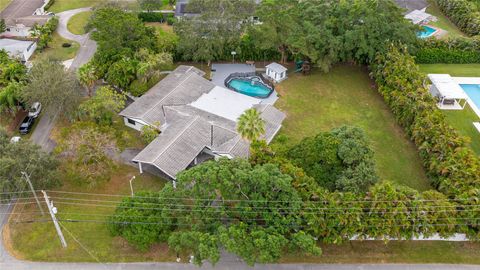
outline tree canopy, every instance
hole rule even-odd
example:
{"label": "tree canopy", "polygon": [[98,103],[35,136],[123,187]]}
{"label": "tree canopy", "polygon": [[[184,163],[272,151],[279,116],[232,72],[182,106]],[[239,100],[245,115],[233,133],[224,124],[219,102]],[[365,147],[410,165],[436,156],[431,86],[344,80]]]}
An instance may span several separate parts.
{"label": "tree canopy", "polygon": [[11,192],[27,190],[28,188],[26,180],[22,177],[22,171],[28,174],[35,189],[44,189],[54,187],[59,184],[59,177],[57,169],[59,164],[55,157],[45,152],[37,145],[31,144],[29,140],[21,140],[16,143],[11,143],[9,137],[6,132],[0,129],[0,192]]}
{"label": "tree canopy", "polygon": [[177,48],[178,52],[183,55],[183,59],[192,59],[195,61],[204,61],[209,62],[226,54],[224,50],[235,49],[238,45],[245,28],[250,22],[248,18],[254,14],[255,4],[255,0],[240,0],[236,1],[224,0],[191,0],[187,7],[190,12],[198,13],[201,15],[190,18],[185,18],[174,24],[174,31],[179,37],[179,42]]}
{"label": "tree canopy", "polygon": [[237,125],[237,129],[241,136],[245,139],[251,142],[258,140],[261,136],[265,134],[265,121],[261,117],[260,113],[254,108],[252,108],[247,110],[239,117]]}
{"label": "tree canopy", "polygon": [[[292,186],[292,179],[289,175],[282,173],[276,165],[270,164],[252,166],[245,160],[234,160],[222,159],[217,162],[207,162],[181,173],[177,177],[176,190],[169,184],[160,193],[139,193],[137,198],[125,198],[111,218],[112,224],[111,229],[114,234],[123,236],[138,247],[144,249],[159,240],[167,240],[171,248],[180,251],[189,251],[194,254],[196,264],[208,260],[214,263],[218,261],[221,247],[240,256],[250,264],[271,262],[279,259],[283,251],[288,248],[319,254],[320,250],[311,236],[302,231],[301,211],[302,207],[301,197]],[[142,210],[127,207],[140,204],[148,205],[150,203],[163,205],[163,207]],[[156,226],[149,226],[145,224],[135,224],[135,221],[162,222]],[[149,200],[144,197],[154,197]]]}
{"label": "tree canopy", "polygon": [[314,137],[306,138],[289,150],[287,155],[294,164],[304,169],[307,174],[315,179],[322,186],[330,190],[335,190],[357,192],[363,192],[368,190],[369,186],[379,181],[375,169],[375,163],[373,159],[373,154],[363,130],[357,127],[350,127],[344,126],[329,132],[323,132]]}
{"label": "tree canopy", "polygon": [[71,113],[75,111],[80,102],[82,94],[82,88],[75,74],[70,71],[66,71],[61,62],[46,59],[42,59],[34,64],[28,75],[28,83],[25,87],[22,93],[24,100],[29,104],[40,101],[45,111],[55,112],[61,112],[67,116],[71,116]]}

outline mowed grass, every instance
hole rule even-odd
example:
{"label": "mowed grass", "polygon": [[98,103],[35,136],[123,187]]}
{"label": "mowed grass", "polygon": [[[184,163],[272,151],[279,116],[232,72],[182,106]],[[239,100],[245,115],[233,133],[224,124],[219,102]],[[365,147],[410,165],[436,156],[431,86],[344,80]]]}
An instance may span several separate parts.
{"label": "mowed grass", "polygon": [[465,36],[465,34],[453,23],[446,17],[435,2],[436,1],[430,0],[429,2],[429,6],[427,7],[426,12],[436,17],[438,21],[434,22],[430,22],[429,24],[437,27],[444,30],[448,31],[448,33],[444,36],[442,37],[450,37]]}
{"label": "mowed grass", "polygon": [[[83,262],[96,262],[95,256],[102,262],[162,261],[173,261],[176,253],[169,251],[165,244],[156,245],[146,252],[141,252],[132,247],[123,239],[119,237],[112,237],[105,222],[108,216],[114,213],[116,203],[97,202],[93,200],[101,200],[118,201],[120,197],[78,195],[48,192],[58,210],[57,216],[62,224],[62,230],[68,244],[68,248],[62,248],[52,222],[16,223],[14,221],[37,220],[49,220],[49,215],[42,217],[37,213],[31,214],[39,210],[35,204],[26,206],[18,204],[15,208],[14,213],[24,213],[20,215],[13,215],[4,233],[8,248],[16,257],[27,260],[42,261]],[[93,188],[80,186],[65,179],[65,184],[60,190],[106,194],[129,196],[130,192],[129,181],[133,175],[137,176],[133,182],[134,190],[160,190],[167,181],[147,174],[138,175],[138,169],[125,165],[120,165],[118,170],[107,183]],[[69,222],[65,219],[76,220],[90,220],[93,222]],[[79,242],[92,253],[94,257],[90,255],[82,248]],[[109,205],[114,207],[96,206],[96,204]],[[76,201],[71,199],[81,199]],[[77,203],[72,205],[67,203]]]}
{"label": "mowed grass", "polygon": [[480,155],[480,132],[473,126],[473,122],[480,122],[480,118],[476,114],[470,107],[468,103],[464,110],[445,110],[441,111],[446,115],[447,120],[460,134],[460,135],[468,137],[470,141],[469,145],[474,152],[478,155]]}
{"label": "mowed grass", "polygon": [[4,10],[11,2],[13,0],[1,0],[0,3],[0,12]]}
{"label": "mowed grass", "polygon": [[86,7],[92,7],[107,1],[101,0],[55,0],[54,4],[48,9],[50,11],[56,13],[68,10]]}
{"label": "mowed grass", "polygon": [[432,73],[438,73],[442,74],[445,73],[455,77],[480,77],[480,64],[420,64],[420,69],[423,73],[427,74]]}
{"label": "mowed grass", "polygon": [[289,78],[276,87],[281,97],[275,106],[287,114],[281,133],[287,135],[293,143],[300,141],[302,138],[345,125],[355,125],[364,129],[375,152],[378,173],[382,180],[389,180],[404,184],[419,190],[425,190],[430,188],[429,182],[426,176],[414,144],[409,140],[401,127],[397,124],[393,115],[381,97],[374,88],[366,70],[361,67],[342,65],[333,68],[328,74],[316,71],[307,76],[296,73],[290,73]]}
{"label": "mowed grass", "polygon": [[284,263],[297,263],[301,262],[306,263],[413,263],[429,263],[436,264],[440,263],[457,264],[480,264],[480,243],[476,242],[456,242],[434,241],[392,241],[386,244],[382,241],[355,241],[339,245],[321,245],[323,253],[321,256],[310,256],[303,254],[292,254],[284,256],[280,261]]}
{"label": "mowed grass", "polygon": [[[79,49],[80,45],[76,42],[64,39],[59,34],[55,32],[52,36],[52,40],[49,44],[47,49],[46,47],[43,51],[38,50],[34,54],[30,60],[33,61],[43,58],[48,58],[60,61],[68,60],[74,58]],[[62,47],[62,43],[70,43],[72,47]]]}
{"label": "mowed grass", "polygon": [[72,16],[68,22],[67,27],[70,32],[77,35],[81,35],[85,34],[85,26],[87,25],[88,21],[91,16],[93,12],[91,11],[85,11],[87,12],[82,12]]}

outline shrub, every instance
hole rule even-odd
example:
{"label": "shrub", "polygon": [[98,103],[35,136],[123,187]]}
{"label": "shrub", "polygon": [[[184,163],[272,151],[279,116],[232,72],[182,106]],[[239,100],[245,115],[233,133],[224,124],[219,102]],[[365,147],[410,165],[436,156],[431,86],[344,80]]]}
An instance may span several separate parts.
{"label": "shrub", "polygon": [[375,171],[375,164],[373,158],[373,153],[368,144],[365,134],[360,128],[346,126],[327,132],[323,132],[312,138],[306,138],[298,144],[291,148],[287,155],[295,165],[305,170],[307,174],[315,179],[319,185],[333,191],[334,190],[357,192],[367,191],[368,187],[378,181],[378,177]]}
{"label": "shrub", "polygon": [[155,126],[146,125],[141,128],[141,135],[145,143],[147,144],[151,143],[154,139],[156,139],[160,132],[159,133],[159,129],[160,123],[156,123]]}
{"label": "shrub", "polygon": [[459,38],[453,38],[445,40],[435,39],[429,39],[423,42],[421,47],[416,54],[416,63],[456,63],[460,64],[467,63],[480,63],[480,38],[465,38],[461,37]]}
{"label": "shrub", "polygon": [[176,21],[175,17],[173,15],[169,15],[169,17],[168,15],[166,21],[168,25],[173,25]]}
{"label": "shrub", "polygon": [[386,102],[390,106],[398,121],[405,129],[417,147],[427,173],[432,179],[435,187],[449,196],[462,196],[463,193],[472,195],[479,192],[478,185],[480,181],[480,162],[478,158],[467,145],[467,140],[459,135],[457,131],[446,122],[445,117],[438,109],[435,101],[424,84],[424,76],[416,65],[413,57],[408,54],[406,48],[399,49],[392,44],[388,53],[378,55],[375,63],[371,66],[372,71],[371,75],[375,78],[379,91],[383,96]]}
{"label": "shrub", "polygon": [[158,22],[162,23],[165,21],[164,16],[162,13],[158,12],[142,12],[138,14],[139,19],[140,19],[144,22]]}
{"label": "shrub", "polygon": [[480,34],[480,13],[474,5],[473,3],[467,0],[434,0],[438,5],[445,15],[447,15],[451,21],[455,23],[462,31],[471,36],[478,35]]}

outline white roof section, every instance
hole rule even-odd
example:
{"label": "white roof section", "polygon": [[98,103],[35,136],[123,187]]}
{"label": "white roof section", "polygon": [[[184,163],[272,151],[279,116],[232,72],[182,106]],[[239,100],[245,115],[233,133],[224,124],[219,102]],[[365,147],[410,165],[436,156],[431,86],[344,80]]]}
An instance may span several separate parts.
{"label": "white roof section", "polygon": [[14,56],[18,56],[22,54],[29,49],[29,47],[33,45],[36,42],[32,41],[23,41],[11,39],[0,39],[0,50],[3,49],[7,51],[10,55]]}
{"label": "white roof section", "polygon": [[432,18],[432,15],[425,12],[421,10],[414,10],[404,16],[407,19],[411,21],[415,24],[419,24]]}
{"label": "white roof section", "polygon": [[250,109],[255,105],[260,103],[261,101],[258,99],[245,95],[236,92],[219,86],[217,86],[208,93],[202,95],[199,99],[192,103],[190,105],[196,108],[222,117],[232,121],[236,121],[244,111]]}
{"label": "white roof section", "polygon": [[457,82],[448,74],[428,74],[428,77],[432,83],[440,93],[443,98],[454,99],[467,99],[467,95]]}
{"label": "white roof section", "polygon": [[281,73],[287,71],[287,68],[275,62],[274,62],[270,64],[265,67],[268,68],[272,70],[277,73]]}

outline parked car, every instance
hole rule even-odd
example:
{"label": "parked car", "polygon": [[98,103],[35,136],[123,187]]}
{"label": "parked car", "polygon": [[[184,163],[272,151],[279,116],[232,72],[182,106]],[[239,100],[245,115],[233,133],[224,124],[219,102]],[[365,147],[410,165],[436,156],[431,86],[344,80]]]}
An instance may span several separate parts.
{"label": "parked car", "polygon": [[19,129],[20,134],[24,135],[29,133],[34,124],[35,118],[30,116],[27,116],[22,122]]}
{"label": "parked car", "polygon": [[15,136],[11,138],[10,142],[12,143],[16,143],[20,141],[21,137],[17,136]]}
{"label": "parked car", "polygon": [[31,117],[36,118],[38,117],[40,113],[42,108],[41,103],[37,102],[34,102],[29,110],[28,116]]}

